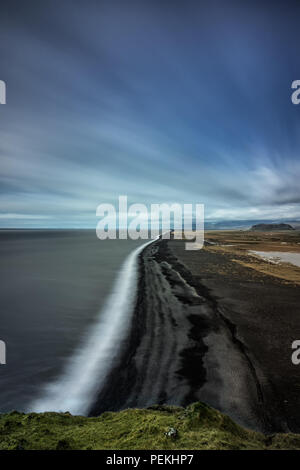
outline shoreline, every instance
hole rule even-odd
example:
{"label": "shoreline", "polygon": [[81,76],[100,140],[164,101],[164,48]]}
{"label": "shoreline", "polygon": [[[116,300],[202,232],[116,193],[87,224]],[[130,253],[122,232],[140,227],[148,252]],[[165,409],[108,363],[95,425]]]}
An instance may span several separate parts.
{"label": "shoreline", "polygon": [[[238,423],[248,428],[268,433],[275,432],[288,432],[289,428],[275,392],[270,392],[268,380],[260,366],[254,359],[252,353],[239,335],[239,330],[219,301],[218,284],[214,290],[198,276],[191,272],[176,251],[180,241],[160,239],[145,248],[139,256],[139,277],[137,298],[129,334],[120,349],[121,353],[109,375],[105,385],[90,408],[89,416],[96,416],[105,411],[117,411],[129,408],[146,408],[150,406],[163,404],[185,406],[197,401],[201,401],[227,414]],[[184,256],[191,257],[191,252],[186,252]]]}
{"label": "shoreline", "polygon": [[[196,285],[194,278],[168,250],[168,241],[160,239],[144,249],[139,256],[139,271],[138,292],[129,335],[121,346],[119,356],[94,404],[90,409],[89,416],[96,416],[106,411],[117,411],[129,408],[144,408],[155,405],[167,405],[186,406],[197,401],[202,401],[219,410],[230,415],[238,423],[255,430],[272,431],[265,416],[261,417],[262,412],[257,385],[251,378],[252,370],[242,377],[231,377],[230,372],[225,380],[229,350],[239,369],[247,369],[247,364],[243,363],[244,358],[240,358],[230,340],[220,317],[216,316],[217,311],[216,302],[203,285]],[[165,326],[169,314],[168,307],[172,297],[177,315],[182,319],[172,317],[168,324],[168,335]],[[156,285],[153,293],[153,278],[163,275],[167,280],[168,286]],[[242,389],[244,397],[238,407],[232,401],[233,389],[240,397]],[[157,303],[159,304],[155,321],[150,317]],[[215,353],[216,343],[220,343],[221,357]],[[169,365],[162,367],[161,361],[166,358]],[[166,302],[160,300],[163,289]],[[221,359],[225,350],[226,354],[225,363]],[[250,402],[255,403],[255,413],[252,406],[248,406]],[[170,268],[170,262],[174,265],[175,269]],[[243,364],[238,364],[241,359]]]}

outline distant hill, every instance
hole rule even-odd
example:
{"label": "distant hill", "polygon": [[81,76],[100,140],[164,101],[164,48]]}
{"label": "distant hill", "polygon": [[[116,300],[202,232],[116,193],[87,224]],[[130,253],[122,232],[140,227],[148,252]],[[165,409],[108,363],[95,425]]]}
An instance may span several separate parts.
{"label": "distant hill", "polygon": [[282,223],[265,224],[261,223],[262,224],[257,224],[252,226],[250,229],[250,230],[255,231],[278,231],[295,230],[290,224]]}
{"label": "distant hill", "polygon": [[[217,221],[205,220],[205,230],[249,230],[253,225],[260,224],[264,224],[268,225],[272,224],[289,224],[297,230],[300,230],[300,220],[286,219],[243,219],[239,220],[219,220]],[[195,224],[193,224],[193,229],[195,229]]]}

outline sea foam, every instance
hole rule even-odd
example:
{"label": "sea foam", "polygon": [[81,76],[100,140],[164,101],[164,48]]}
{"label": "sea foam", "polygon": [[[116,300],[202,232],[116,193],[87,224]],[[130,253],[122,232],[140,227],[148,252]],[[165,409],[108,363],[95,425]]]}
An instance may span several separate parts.
{"label": "sea foam", "polygon": [[46,385],[42,392],[41,396],[31,403],[27,410],[32,412],[57,411],[68,411],[74,414],[85,415],[104,384],[113,364],[114,360],[118,354],[122,341],[129,329],[132,317],[137,290],[138,268],[138,256],[146,246],[156,241],[151,240],[131,252],[125,260],[115,281],[111,292],[104,307],[99,314],[98,320],[92,326],[80,348],[78,348],[68,361],[62,375],[55,381]]}

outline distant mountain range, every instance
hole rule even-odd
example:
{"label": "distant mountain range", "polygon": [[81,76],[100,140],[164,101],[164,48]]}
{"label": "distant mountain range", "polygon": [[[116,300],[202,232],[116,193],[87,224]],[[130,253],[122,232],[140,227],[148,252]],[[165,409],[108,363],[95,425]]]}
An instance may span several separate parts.
{"label": "distant mountain range", "polygon": [[[300,230],[300,220],[257,220],[250,220],[244,219],[246,220],[224,220],[215,222],[205,221],[205,230],[247,230],[256,225],[281,225],[290,225],[292,229]],[[273,226],[272,230],[275,230]]]}

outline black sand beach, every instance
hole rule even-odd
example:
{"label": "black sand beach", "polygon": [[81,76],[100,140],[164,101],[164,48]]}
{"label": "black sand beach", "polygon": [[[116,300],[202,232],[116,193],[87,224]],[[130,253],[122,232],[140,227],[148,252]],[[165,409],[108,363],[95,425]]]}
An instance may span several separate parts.
{"label": "black sand beach", "polygon": [[140,269],[139,292],[131,331],[129,336],[122,346],[122,353],[104,388],[90,411],[90,415],[97,415],[106,410],[117,410],[132,407],[146,407],[156,404],[184,405],[200,400],[228,414],[239,423],[249,428],[269,432],[299,432],[300,422],[298,391],[298,368],[291,363],[291,344],[300,329],[299,301],[300,295],[298,286],[283,283],[276,278],[262,274],[253,276],[250,270],[232,261],[230,256],[213,253],[205,249],[197,251],[186,251],[181,240],[160,240],[146,248],[140,257]]}

